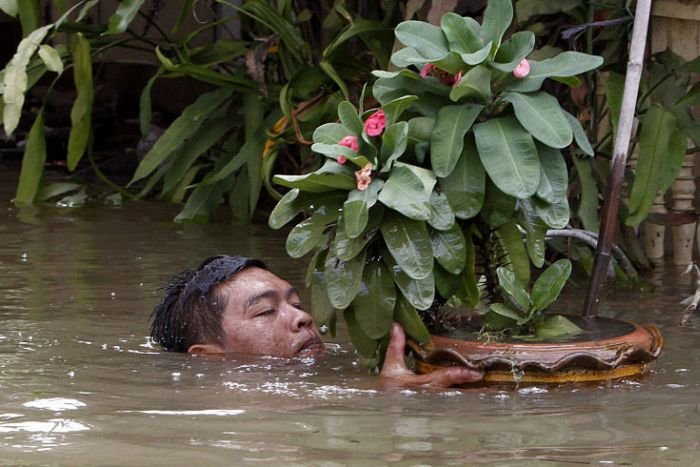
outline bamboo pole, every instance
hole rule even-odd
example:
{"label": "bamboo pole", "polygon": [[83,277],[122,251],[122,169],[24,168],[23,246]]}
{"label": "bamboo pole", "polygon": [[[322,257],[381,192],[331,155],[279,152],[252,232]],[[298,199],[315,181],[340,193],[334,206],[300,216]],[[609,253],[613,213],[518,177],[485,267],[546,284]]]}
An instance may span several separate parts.
{"label": "bamboo pole", "polygon": [[584,305],[583,316],[587,318],[596,317],[601,297],[603,292],[610,260],[611,251],[617,220],[621,189],[627,157],[644,57],[651,4],[651,0],[638,0],[637,3],[623,94],[622,103],[608,185],[608,191],[603,208],[600,232],[590,284]]}

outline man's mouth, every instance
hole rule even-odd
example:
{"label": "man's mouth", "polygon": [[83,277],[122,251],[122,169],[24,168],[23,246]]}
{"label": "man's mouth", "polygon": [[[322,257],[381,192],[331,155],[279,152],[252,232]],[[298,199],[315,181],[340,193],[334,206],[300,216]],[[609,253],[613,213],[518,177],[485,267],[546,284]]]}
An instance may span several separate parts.
{"label": "man's mouth", "polygon": [[315,356],[319,356],[325,353],[325,347],[322,341],[317,337],[312,337],[301,346],[297,352],[297,356],[302,357]]}

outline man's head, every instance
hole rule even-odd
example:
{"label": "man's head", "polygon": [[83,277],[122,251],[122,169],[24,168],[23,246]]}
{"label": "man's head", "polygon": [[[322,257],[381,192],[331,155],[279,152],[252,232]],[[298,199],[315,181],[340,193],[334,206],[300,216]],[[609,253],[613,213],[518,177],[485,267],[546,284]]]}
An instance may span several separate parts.
{"label": "man's head", "polygon": [[323,346],[318,332],[310,315],[303,310],[297,291],[287,282],[270,272],[262,262],[254,259],[232,256],[221,255],[208,258],[195,270],[185,270],[174,278],[172,282],[164,287],[165,294],[153,312],[151,334],[153,340],[167,350],[195,353],[240,353],[286,357],[319,355],[323,353]]}

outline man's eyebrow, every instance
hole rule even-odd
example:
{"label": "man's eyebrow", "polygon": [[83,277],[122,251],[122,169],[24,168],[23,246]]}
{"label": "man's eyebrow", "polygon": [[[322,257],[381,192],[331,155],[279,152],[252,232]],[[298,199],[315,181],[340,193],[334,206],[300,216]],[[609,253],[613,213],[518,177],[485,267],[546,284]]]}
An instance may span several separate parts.
{"label": "man's eyebrow", "polygon": [[[278,292],[273,289],[269,289],[259,293],[248,298],[244,304],[244,311],[247,310],[258,302],[265,299],[273,299],[278,296]],[[290,287],[287,291],[285,295],[285,299],[288,300],[294,296],[298,296],[298,290],[294,287]]]}

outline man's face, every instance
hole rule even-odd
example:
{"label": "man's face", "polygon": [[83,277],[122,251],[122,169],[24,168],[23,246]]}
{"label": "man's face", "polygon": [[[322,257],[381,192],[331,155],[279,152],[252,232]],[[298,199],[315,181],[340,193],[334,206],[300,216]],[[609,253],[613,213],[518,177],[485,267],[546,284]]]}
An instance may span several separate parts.
{"label": "man's face", "polygon": [[298,357],[321,356],[325,351],[320,336],[311,316],[303,310],[297,291],[290,284],[269,271],[255,267],[249,267],[236,274],[232,279],[221,285],[220,293],[227,296],[228,300],[221,322],[225,337],[222,351],[226,352],[283,357]]}

